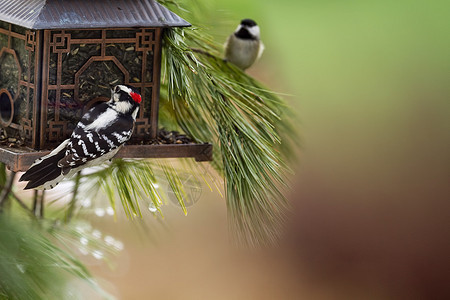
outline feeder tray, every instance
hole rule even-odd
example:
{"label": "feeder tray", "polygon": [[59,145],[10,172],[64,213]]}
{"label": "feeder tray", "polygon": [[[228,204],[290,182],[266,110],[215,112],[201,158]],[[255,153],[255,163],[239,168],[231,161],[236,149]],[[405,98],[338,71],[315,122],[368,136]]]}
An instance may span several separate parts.
{"label": "feeder tray", "polygon": [[[208,143],[206,144],[191,144],[193,145],[183,144],[180,145],[176,144],[147,145],[124,145],[114,158],[172,158],[193,157],[197,162],[206,161],[210,161],[212,158],[212,145]],[[4,163],[9,170],[16,172],[26,171],[36,159],[50,153],[50,151],[37,151],[27,147],[22,146],[15,148],[0,146],[0,161]]]}
{"label": "feeder tray", "polygon": [[140,91],[142,100],[131,142],[119,151],[116,157],[131,158],[158,157],[195,157],[198,161],[211,160],[211,144],[198,144],[187,142],[160,143],[158,133],[159,93],[160,86],[162,35],[164,28],[190,26],[190,24],[153,0],[147,0],[123,2],[118,0],[100,1],[84,1],[66,0],[62,6],[59,0],[4,0],[5,4],[0,7],[0,126],[8,138],[16,139],[17,143],[0,143],[0,161],[5,162],[12,171],[23,171],[37,158],[43,155],[69,137],[83,113],[98,102],[109,100],[111,87],[117,84],[129,84]]}

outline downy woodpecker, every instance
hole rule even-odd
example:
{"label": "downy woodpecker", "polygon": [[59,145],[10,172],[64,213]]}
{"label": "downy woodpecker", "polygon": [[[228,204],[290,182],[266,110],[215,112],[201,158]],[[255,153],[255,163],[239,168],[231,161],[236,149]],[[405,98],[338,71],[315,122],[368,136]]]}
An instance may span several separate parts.
{"label": "downy woodpecker", "polygon": [[55,149],[51,153],[36,160],[32,166],[21,176],[20,181],[29,181],[24,189],[51,189],[57,185],[62,179],[70,177],[82,169],[88,167],[100,164],[112,158],[118,151],[125,142],[129,140],[132,134],[136,118],[141,100],[141,96],[135,88],[127,85],[117,85],[111,92],[111,98],[108,102],[103,102],[93,107],[84,114],[69,138],[64,141]]}

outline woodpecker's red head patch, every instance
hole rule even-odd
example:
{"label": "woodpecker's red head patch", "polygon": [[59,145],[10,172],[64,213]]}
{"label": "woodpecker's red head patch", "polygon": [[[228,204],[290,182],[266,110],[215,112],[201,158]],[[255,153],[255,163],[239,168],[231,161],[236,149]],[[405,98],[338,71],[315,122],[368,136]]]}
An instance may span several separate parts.
{"label": "woodpecker's red head patch", "polygon": [[132,98],[136,103],[140,103],[141,101],[141,95],[137,94],[138,93],[131,92],[130,95]]}

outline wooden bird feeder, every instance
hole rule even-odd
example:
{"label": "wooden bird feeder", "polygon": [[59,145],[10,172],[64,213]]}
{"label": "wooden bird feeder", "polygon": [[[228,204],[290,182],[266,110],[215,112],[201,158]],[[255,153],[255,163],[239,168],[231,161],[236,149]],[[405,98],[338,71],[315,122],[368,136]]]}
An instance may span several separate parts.
{"label": "wooden bird feeder", "polygon": [[212,144],[196,144],[189,141],[177,140],[170,143],[155,143],[159,136],[158,121],[162,33],[164,28],[190,26],[187,22],[153,0],[92,0],[88,1],[66,0],[1,0],[0,13],[0,161],[5,163],[12,171],[25,171],[35,159],[43,155],[69,137],[84,112],[99,101],[109,100],[112,86],[119,84],[128,84],[140,90],[142,99],[133,137],[118,153],[116,157],[142,158],[153,157],[193,157],[198,161],[212,160]]}

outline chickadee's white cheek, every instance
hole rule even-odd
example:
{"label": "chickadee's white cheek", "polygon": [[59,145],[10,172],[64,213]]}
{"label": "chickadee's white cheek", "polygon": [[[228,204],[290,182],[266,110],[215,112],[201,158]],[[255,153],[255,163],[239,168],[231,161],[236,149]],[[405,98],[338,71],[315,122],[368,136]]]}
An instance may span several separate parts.
{"label": "chickadee's white cheek", "polygon": [[258,37],[259,39],[260,35],[260,31],[259,26],[255,26],[248,28],[248,29],[251,35],[252,34],[254,36]]}

